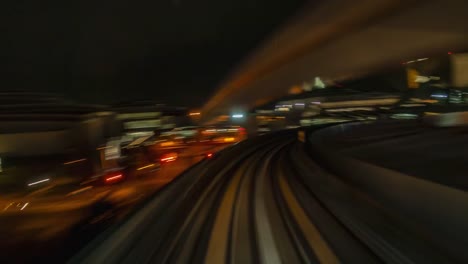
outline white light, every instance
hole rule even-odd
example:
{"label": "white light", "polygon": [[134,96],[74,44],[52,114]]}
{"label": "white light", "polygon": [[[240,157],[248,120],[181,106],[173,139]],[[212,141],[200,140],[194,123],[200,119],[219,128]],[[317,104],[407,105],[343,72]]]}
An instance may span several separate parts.
{"label": "white light", "polygon": [[295,103],[296,106],[304,106],[306,104],[302,103]]}
{"label": "white light", "polygon": [[30,203],[25,203],[21,209],[19,210],[21,210],[25,209],[28,205]]}
{"label": "white light", "polygon": [[29,182],[28,186],[32,186],[40,183],[49,181],[51,179],[48,178],[46,179],[44,179],[36,182],[30,183]]}
{"label": "white light", "polygon": [[430,79],[430,78],[426,76],[417,76],[415,80],[415,82],[421,83],[425,83],[431,80]]}
{"label": "white light", "polygon": [[449,96],[442,94],[434,94],[432,95],[431,96],[431,97],[440,98],[446,98]]}
{"label": "white light", "polygon": [[286,111],[290,111],[290,108],[285,107],[281,107],[276,109],[277,111],[281,111],[285,112]]}
{"label": "white light", "polygon": [[245,116],[242,114],[234,114],[233,113],[232,118],[242,118]]}
{"label": "white light", "polygon": [[370,111],[374,110],[373,108],[369,107],[350,107],[352,108],[347,108],[329,109],[325,111],[328,112],[341,112],[358,111]]}
{"label": "white light", "polygon": [[68,165],[84,161],[86,161],[86,158],[82,158],[84,159],[80,159],[67,162],[63,163],[64,165]]}
{"label": "white light", "polygon": [[12,205],[14,204],[12,203],[11,203],[5,207],[4,210],[5,211]]}

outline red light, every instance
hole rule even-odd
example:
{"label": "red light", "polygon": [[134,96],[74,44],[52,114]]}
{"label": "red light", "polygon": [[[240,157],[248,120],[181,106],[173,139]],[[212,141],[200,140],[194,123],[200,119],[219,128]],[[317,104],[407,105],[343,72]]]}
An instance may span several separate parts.
{"label": "red light", "polygon": [[241,127],[240,127],[236,130],[239,130],[237,131],[241,133],[239,134],[245,134],[246,130],[245,128]]}
{"label": "red light", "polygon": [[212,158],[213,154],[211,153],[209,153],[205,156],[208,158]]}
{"label": "red light", "polygon": [[122,174],[118,174],[118,175],[113,176],[105,179],[106,182],[110,182],[118,180],[122,178],[123,176]]}
{"label": "red light", "polygon": [[449,55],[450,55],[454,54],[451,52],[446,53]]}

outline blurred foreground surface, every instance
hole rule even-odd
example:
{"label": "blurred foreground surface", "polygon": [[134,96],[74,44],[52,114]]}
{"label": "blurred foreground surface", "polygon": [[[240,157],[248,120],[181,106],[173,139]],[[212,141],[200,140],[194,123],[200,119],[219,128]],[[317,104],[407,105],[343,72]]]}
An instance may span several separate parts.
{"label": "blurred foreground surface", "polygon": [[135,178],[130,178],[114,184],[92,184],[84,182],[78,183],[57,181],[37,183],[38,187],[28,191],[12,192],[0,198],[2,206],[0,213],[0,232],[3,238],[0,242],[0,260],[7,263],[12,262],[18,263],[27,262],[63,262],[97,235],[111,225],[120,221],[158,191],[169,183],[182,172],[194,164],[205,158],[206,154],[215,153],[227,145],[203,146],[196,145],[179,150],[177,158],[152,169],[148,166]]}
{"label": "blurred foreground surface", "polygon": [[[419,120],[399,121],[386,120],[373,122],[353,122],[271,133],[244,141],[195,166],[152,200],[141,210],[113,231],[88,244],[86,248],[73,258],[74,263],[216,263],[466,263],[468,259],[465,247],[468,242],[466,235],[468,229],[467,194],[459,189],[468,182],[462,175],[467,173],[467,167],[458,161],[467,159],[465,153],[456,150],[466,148],[465,128],[437,127]],[[440,153],[446,150],[451,150],[447,156]],[[420,159],[427,159],[431,164],[424,163]],[[393,160],[401,161],[395,166]]]}

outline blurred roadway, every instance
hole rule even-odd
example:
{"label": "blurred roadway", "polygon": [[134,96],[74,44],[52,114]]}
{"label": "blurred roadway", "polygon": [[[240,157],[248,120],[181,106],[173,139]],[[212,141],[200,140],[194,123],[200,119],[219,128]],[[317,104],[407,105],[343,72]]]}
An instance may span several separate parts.
{"label": "blurred roadway", "polygon": [[287,131],[274,134],[270,134],[242,142],[197,165],[168,186],[143,208],[125,223],[98,238],[73,259],[74,263],[195,263],[387,263],[448,263],[468,261],[468,257],[463,250],[447,249],[437,237],[438,230],[426,229],[415,219],[381,203],[344,180],[319,166],[315,157],[308,154],[304,145],[296,140],[296,131]]}
{"label": "blurred roadway", "polygon": [[182,150],[177,160],[172,162],[163,164],[159,170],[148,170],[145,174],[133,179],[118,184],[103,186],[85,185],[81,186],[71,185],[50,184],[25,195],[1,196],[0,201],[4,207],[0,209],[0,232],[5,239],[0,240],[0,261],[20,263],[24,262],[51,261],[61,262],[75,252],[95,236],[112,224],[121,220],[160,189],[166,185],[188,168],[203,159],[207,153],[215,153],[226,146],[219,145],[217,146],[193,146]]}

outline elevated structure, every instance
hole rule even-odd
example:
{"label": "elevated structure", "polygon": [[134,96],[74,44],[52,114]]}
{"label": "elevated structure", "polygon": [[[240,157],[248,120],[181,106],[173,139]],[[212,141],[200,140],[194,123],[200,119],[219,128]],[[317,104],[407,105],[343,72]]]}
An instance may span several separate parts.
{"label": "elevated structure", "polygon": [[94,148],[104,142],[105,138],[112,136],[118,132],[113,124],[114,115],[103,106],[74,104],[66,101],[56,95],[40,93],[20,92],[1,92],[0,97],[0,153],[2,157],[32,156],[62,154],[72,151],[86,151]]}
{"label": "elevated structure", "polygon": [[117,124],[124,135],[134,138],[152,135],[155,131],[172,129],[172,128],[186,125],[190,123],[190,119],[186,108],[180,107],[172,107],[152,101],[138,101],[136,102],[121,103],[113,106],[111,110],[116,113]]}
{"label": "elevated structure", "polygon": [[218,116],[227,114],[238,109],[248,109],[285,95],[291,87],[319,76],[327,79],[336,80],[359,76],[388,67],[397,66],[406,61],[436,52],[453,52],[468,48],[468,16],[464,13],[468,8],[468,0],[436,0],[426,1],[410,0],[406,1],[392,0],[377,1],[373,0],[359,0],[355,1],[333,0],[313,4],[285,26],[247,59],[222,85],[204,107],[202,113],[205,122],[209,122]]}

